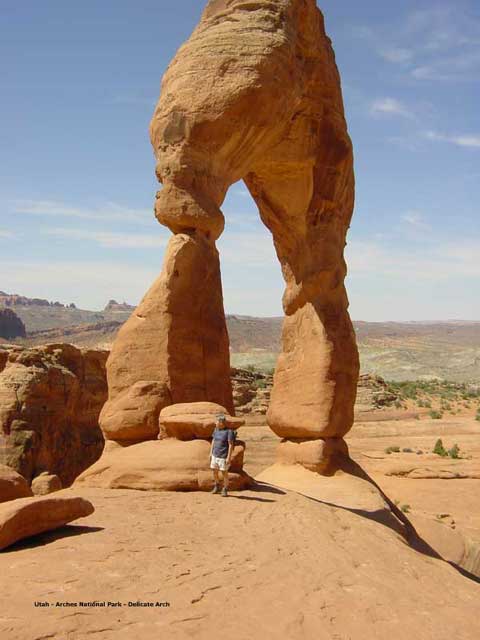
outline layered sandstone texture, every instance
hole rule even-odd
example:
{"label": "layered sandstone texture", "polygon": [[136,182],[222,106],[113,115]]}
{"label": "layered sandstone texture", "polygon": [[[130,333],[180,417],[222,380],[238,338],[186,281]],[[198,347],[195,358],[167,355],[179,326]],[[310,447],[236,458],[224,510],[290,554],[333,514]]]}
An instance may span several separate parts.
{"label": "layered sandstone texture", "polygon": [[[109,441],[99,461],[92,466],[77,478],[75,485],[101,488],[150,490],[159,491],[193,491],[210,490],[213,485],[213,475],[210,469],[210,456],[211,438],[215,427],[217,414],[225,414],[228,428],[236,430],[244,424],[243,420],[229,415],[225,407],[211,402],[199,402],[197,403],[181,403],[168,406],[161,411],[159,416],[158,439],[134,444]],[[237,439],[234,449],[229,470],[229,481],[231,489],[241,489],[251,485],[252,479],[243,470],[245,443]]]}
{"label": "layered sandstone texture", "polygon": [[191,228],[204,233],[212,242],[222,233],[224,221],[220,208],[229,185],[243,178],[259,208],[260,216],[271,232],[286,284],[283,302],[286,317],[283,333],[283,349],[278,362],[268,415],[269,426],[279,435],[286,438],[342,437],[351,428],[359,364],[354,334],[347,310],[348,302],[344,286],[346,270],[343,252],[354,203],[353,153],[345,121],[339,77],[331,44],[325,33],[323,18],[314,0],[259,0],[247,3],[242,0],[217,0],[209,2],[199,24],[187,43],[181,47],[163,78],[161,95],[151,123],[151,137],[157,158],[157,175],[163,186],[156,200],[156,217],[176,234]]}
{"label": "layered sandstone texture", "polygon": [[161,409],[174,403],[206,401],[218,403],[233,413],[229,358],[229,345],[224,313],[218,252],[213,244],[200,234],[191,232],[174,235],[170,240],[164,260],[163,270],[131,317],[120,330],[112,349],[107,365],[108,375],[109,399],[102,412],[101,426],[106,439],[130,443],[157,438],[159,430],[158,420]]}
{"label": "layered sandstone texture", "polygon": [[91,515],[95,511],[92,503],[82,497],[76,496],[67,490],[52,497],[30,497],[22,498],[0,505],[0,550],[4,549],[18,541],[40,533],[61,527],[74,520]]}
{"label": "layered sandstone texture", "polygon": [[17,347],[0,348],[0,433],[2,462],[20,473],[28,482],[43,473],[57,475],[63,486],[71,484],[76,476],[98,459],[105,443],[98,425],[99,414],[107,395],[105,367],[107,353],[100,351],[82,351],[72,346],[62,344],[29,349]]}

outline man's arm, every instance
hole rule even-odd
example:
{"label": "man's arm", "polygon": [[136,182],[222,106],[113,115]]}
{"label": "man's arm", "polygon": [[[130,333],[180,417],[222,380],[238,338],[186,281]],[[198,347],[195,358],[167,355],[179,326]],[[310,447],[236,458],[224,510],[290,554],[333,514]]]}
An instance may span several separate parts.
{"label": "man's arm", "polygon": [[214,436],[215,430],[214,433],[213,432],[212,437],[210,451],[210,457],[212,457],[213,453],[214,440]]}
{"label": "man's arm", "polygon": [[234,432],[229,431],[229,435],[228,440],[229,444],[227,458],[227,467],[229,467],[231,460],[233,454],[235,437],[233,433]]}
{"label": "man's arm", "polygon": [[229,446],[228,451],[226,465],[227,463],[227,468],[230,466],[232,454],[233,454],[233,450],[234,448],[233,443],[229,443]]}

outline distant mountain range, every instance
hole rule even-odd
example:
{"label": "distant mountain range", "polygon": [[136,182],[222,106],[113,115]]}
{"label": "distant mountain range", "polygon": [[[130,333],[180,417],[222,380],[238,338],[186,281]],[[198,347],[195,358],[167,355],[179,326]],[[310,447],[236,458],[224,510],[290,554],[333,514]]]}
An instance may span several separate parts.
{"label": "distant mountain range", "polygon": [[[439,377],[463,382],[480,380],[480,322],[454,320],[441,322],[374,322],[354,321],[363,372],[374,373],[393,380]],[[23,322],[27,332],[27,338],[18,338],[17,341],[29,344],[39,344],[57,342],[68,342],[81,347],[94,347],[110,348],[118,330],[135,308],[125,302],[109,301],[102,312],[78,309],[74,304],[66,305],[45,300],[0,292],[0,308],[10,308]],[[239,315],[227,315],[227,323],[230,339],[233,364],[237,366],[252,364],[263,369],[273,368],[280,346],[282,317],[261,318]]]}

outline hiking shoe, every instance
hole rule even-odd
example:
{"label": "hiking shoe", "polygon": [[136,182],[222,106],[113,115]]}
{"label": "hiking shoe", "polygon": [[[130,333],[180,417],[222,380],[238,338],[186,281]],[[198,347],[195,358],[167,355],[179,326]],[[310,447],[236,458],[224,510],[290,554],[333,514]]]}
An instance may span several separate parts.
{"label": "hiking shoe", "polygon": [[218,494],[220,491],[219,485],[215,484],[211,492],[213,494]]}
{"label": "hiking shoe", "polygon": [[224,486],[221,492],[222,497],[228,497],[228,493],[226,488]]}

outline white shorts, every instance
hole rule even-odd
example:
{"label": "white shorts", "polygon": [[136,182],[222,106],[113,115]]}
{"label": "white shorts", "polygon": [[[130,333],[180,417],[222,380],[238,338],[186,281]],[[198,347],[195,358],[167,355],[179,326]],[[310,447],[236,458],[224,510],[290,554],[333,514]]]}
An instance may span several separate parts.
{"label": "white shorts", "polygon": [[227,464],[227,460],[226,458],[222,458],[216,457],[212,455],[211,457],[211,461],[210,468],[213,469],[218,469],[222,471],[224,471],[228,470]]}

